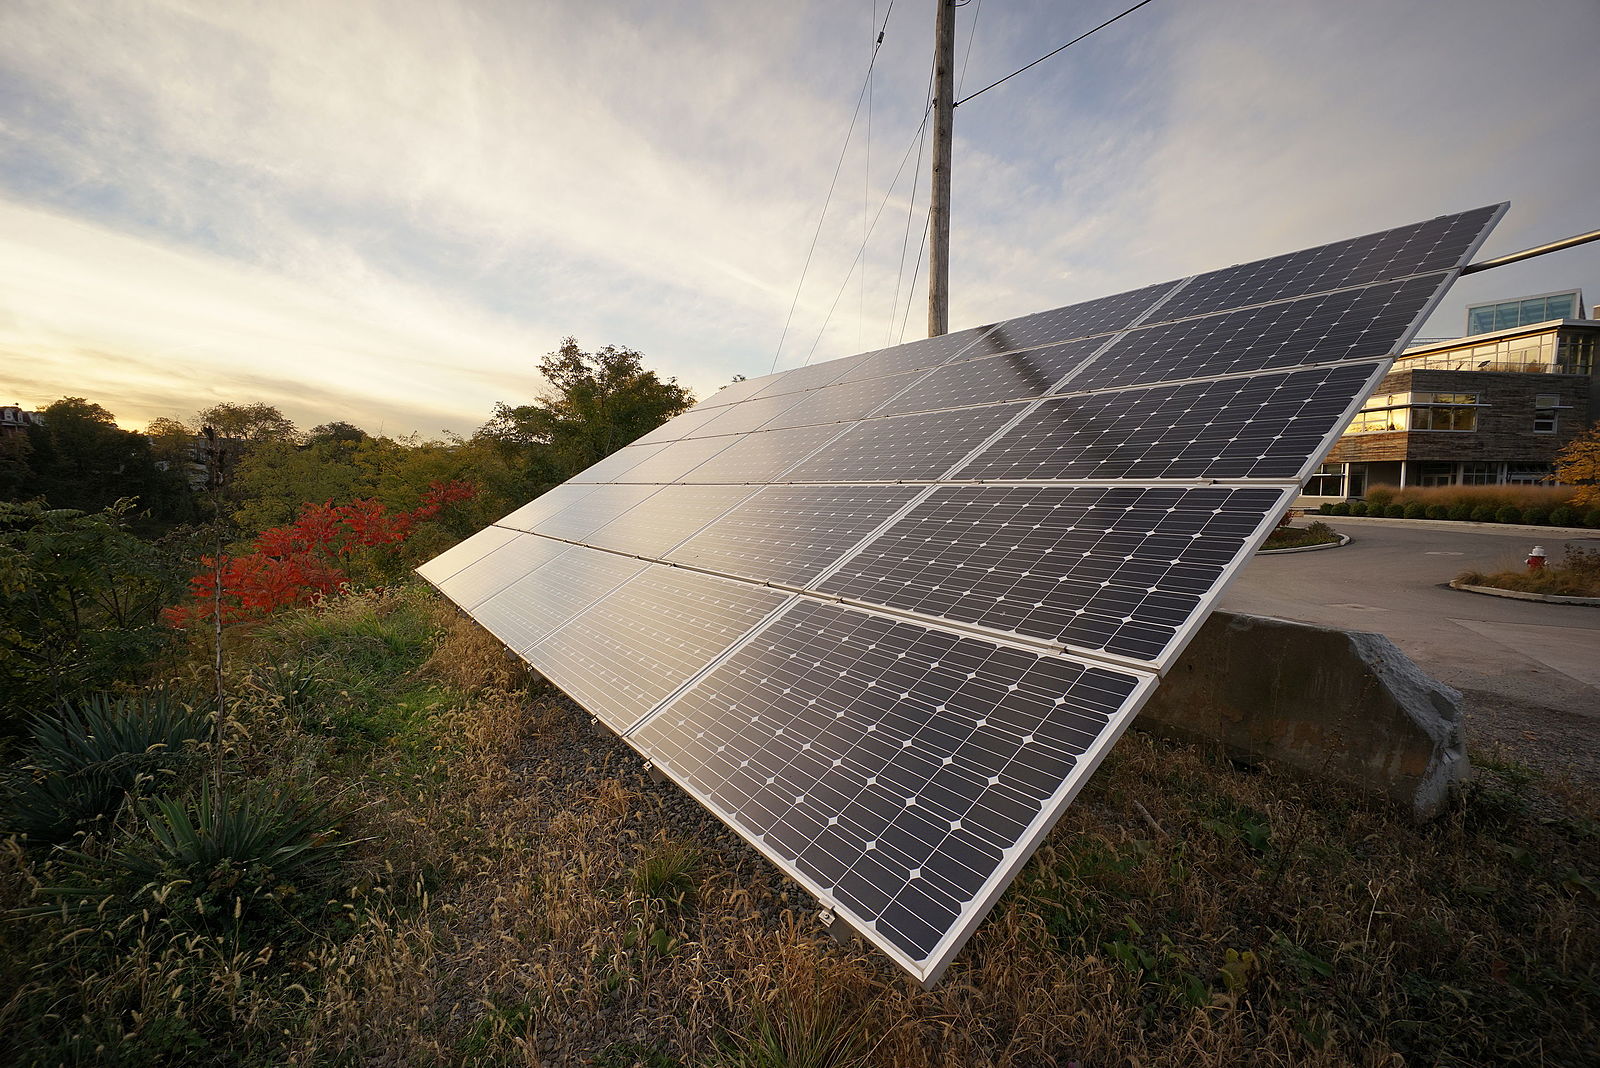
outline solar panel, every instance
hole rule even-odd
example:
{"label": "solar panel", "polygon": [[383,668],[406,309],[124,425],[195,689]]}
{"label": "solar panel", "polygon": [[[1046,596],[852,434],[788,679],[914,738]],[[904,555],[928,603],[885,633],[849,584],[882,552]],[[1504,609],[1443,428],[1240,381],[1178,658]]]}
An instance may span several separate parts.
{"label": "solar panel", "polygon": [[[581,546],[572,546],[533,536],[529,538],[542,544],[539,560],[518,577],[472,607],[472,615],[516,653],[526,656],[526,650],[548,636],[647,566],[649,562]],[[448,586],[443,590],[455,599]]]}
{"label": "solar panel", "polygon": [[1263,523],[1274,524],[1295,495],[1293,489],[1046,485],[941,487],[901,517],[817,586],[818,590],[855,601],[984,626],[1164,665],[1166,651],[1202,602],[1215,593],[1228,567],[1249,551]]}
{"label": "solar panel", "polygon": [[1022,413],[1016,406],[992,406],[861,421],[783,474],[786,481],[819,482],[862,481],[881,479],[890,470],[898,480],[935,479],[969,454],[1009,420]]}
{"label": "solar panel", "polygon": [[622,733],[790,598],[775,589],[652,564],[601,598],[597,603],[522,654],[544,676],[590,708],[615,732]]}
{"label": "solar panel", "polygon": [[1434,275],[1400,281],[1378,283],[1359,289],[1303,297],[1289,303],[1228,312],[1136,329],[1121,337],[1072,381],[1073,389],[1098,388],[1240,373],[1387,355],[1394,339],[1428,309],[1444,278]]}
{"label": "solar panel", "polygon": [[666,560],[761,582],[802,587],[838,561],[887,519],[922,493],[921,488],[902,486],[774,486],[763,488],[666,555]]}
{"label": "solar panel", "polygon": [[883,416],[981,404],[1039,396],[1049,391],[1068,374],[1108,343],[1108,338],[1095,337],[950,364],[924,374],[909,388],[897,395],[875,414]]}
{"label": "solar panel", "polygon": [[600,527],[586,537],[588,543],[615,551],[654,558],[662,558],[673,548],[755,491],[752,487],[675,485],[663,487],[612,521]]}
{"label": "solar panel", "polygon": [[936,980],[1170,665],[1505,208],[1502,204],[735,384],[418,570],[808,889],[822,905],[924,982]]}
{"label": "solar panel", "polygon": [[1293,481],[1321,458],[1316,448],[1332,432],[1344,426],[1354,401],[1385,374],[1387,362],[1350,364],[1293,372],[1068,395],[1042,401],[992,447],[954,474],[956,478],[983,480],[1050,480],[1271,478]]}
{"label": "solar panel", "polygon": [[1047,828],[1053,804],[1076,787],[1136,693],[1153,685],[1150,677],[952,634],[834,605],[802,600],[706,675],[698,685],[635,730],[629,741],[794,876],[916,972],[971,933],[976,903],[985,900]]}

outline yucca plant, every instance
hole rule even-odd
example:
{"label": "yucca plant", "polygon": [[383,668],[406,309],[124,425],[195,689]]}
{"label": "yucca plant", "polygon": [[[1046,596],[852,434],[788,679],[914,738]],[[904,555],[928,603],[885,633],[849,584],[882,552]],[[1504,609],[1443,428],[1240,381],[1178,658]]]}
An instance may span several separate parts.
{"label": "yucca plant", "polygon": [[208,738],[211,728],[206,714],[188,707],[164,690],[135,695],[94,695],[60,705],[30,721],[31,738],[20,764],[7,773],[0,810],[0,831],[26,834],[33,842],[62,843],[76,832],[113,821],[129,799],[176,775],[192,757],[192,743]]}
{"label": "yucca plant", "polygon": [[24,910],[32,913],[77,916],[106,912],[140,916],[190,928],[246,924],[323,882],[336,870],[340,855],[357,841],[339,836],[340,819],[325,805],[259,786],[219,791],[206,781],[192,800],[158,797],[136,803],[139,821],[134,834],[97,855],[83,850],[69,853],[60,878],[39,891],[55,902]]}

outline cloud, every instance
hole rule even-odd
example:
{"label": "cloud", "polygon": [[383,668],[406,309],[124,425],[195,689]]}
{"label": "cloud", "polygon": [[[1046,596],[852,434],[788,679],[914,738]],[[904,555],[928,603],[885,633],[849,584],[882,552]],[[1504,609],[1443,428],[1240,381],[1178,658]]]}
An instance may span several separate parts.
{"label": "cloud", "polygon": [[[515,399],[538,387],[529,369],[565,335],[640,348],[654,365],[700,391],[771,364],[872,41],[870,6],[765,4],[306,2],[243,4],[13,0],[0,8],[0,196],[33,223],[5,234],[0,274],[24,281],[0,300],[9,342],[82,378],[106,352],[154,362],[177,399],[191,382],[235,383],[270,359],[276,377],[344,396],[349,415],[425,428],[475,425],[493,399]],[[1600,44],[1591,0],[1548,0],[1534,16],[1490,1],[1340,4],[1220,0],[1204,5],[1153,5],[957,111],[952,326],[983,322],[1503,198],[1517,206],[1496,240],[1501,251],[1588,228],[1597,147],[1581,135],[1597,82],[1588,59]],[[871,348],[899,335],[892,308],[919,336],[924,297],[903,284],[917,251],[927,186],[914,157],[891,190],[896,165],[915,142],[927,79],[931,17],[897,7],[880,53],[870,112],[863,108],[781,355],[781,366]],[[984,11],[966,72],[968,93],[1120,9],[1031,2]],[[1600,267],[1600,254],[1570,253],[1563,260],[1474,278],[1457,292],[1557,289]],[[879,204],[885,205],[860,264],[850,273]],[[1436,324],[1459,320],[1459,299],[1442,308]],[[974,5],[960,12],[962,56]]]}
{"label": "cloud", "polygon": [[389,283],[331,289],[313,287],[219,257],[167,246],[0,201],[0,354],[0,389],[32,394],[17,399],[40,404],[65,394],[104,400],[126,421],[142,422],[159,415],[184,415],[218,400],[266,399],[306,425],[355,414],[368,423],[385,422],[398,431],[470,430],[486,418],[494,398],[528,394],[540,387],[528,358],[537,341],[524,330]]}

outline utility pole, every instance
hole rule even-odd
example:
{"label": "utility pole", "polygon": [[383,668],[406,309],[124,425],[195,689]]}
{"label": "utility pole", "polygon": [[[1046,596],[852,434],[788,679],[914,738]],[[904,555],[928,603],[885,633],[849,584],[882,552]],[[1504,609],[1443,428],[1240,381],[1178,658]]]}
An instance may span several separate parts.
{"label": "utility pole", "polygon": [[948,297],[951,164],[954,94],[955,6],[952,0],[934,0],[937,6],[934,69],[934,138],[932,160],[928,299],[929,303],[928,336],[939,336],[948,333]]}

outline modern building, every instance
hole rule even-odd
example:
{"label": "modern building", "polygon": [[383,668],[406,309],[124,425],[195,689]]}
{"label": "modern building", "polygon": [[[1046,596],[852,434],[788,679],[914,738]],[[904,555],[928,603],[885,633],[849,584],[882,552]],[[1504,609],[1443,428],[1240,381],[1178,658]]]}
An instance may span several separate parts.
{"label": "modern building", "polygon": [[[1328,458],[1304,489],[1309,502],[1363,497],[1373,485],[1414,486],[1533,484],[1549,480],[1557,450],[1600,416],[1600,376],[1596,375],[1600,320],[1585,318],[1580,290],[1473,306],[1468,311],[1469,336],[1415,345],[1405,352],[1340,438]],[[1564,313],[1560,317],[1536,319],[1553,311]]]}

